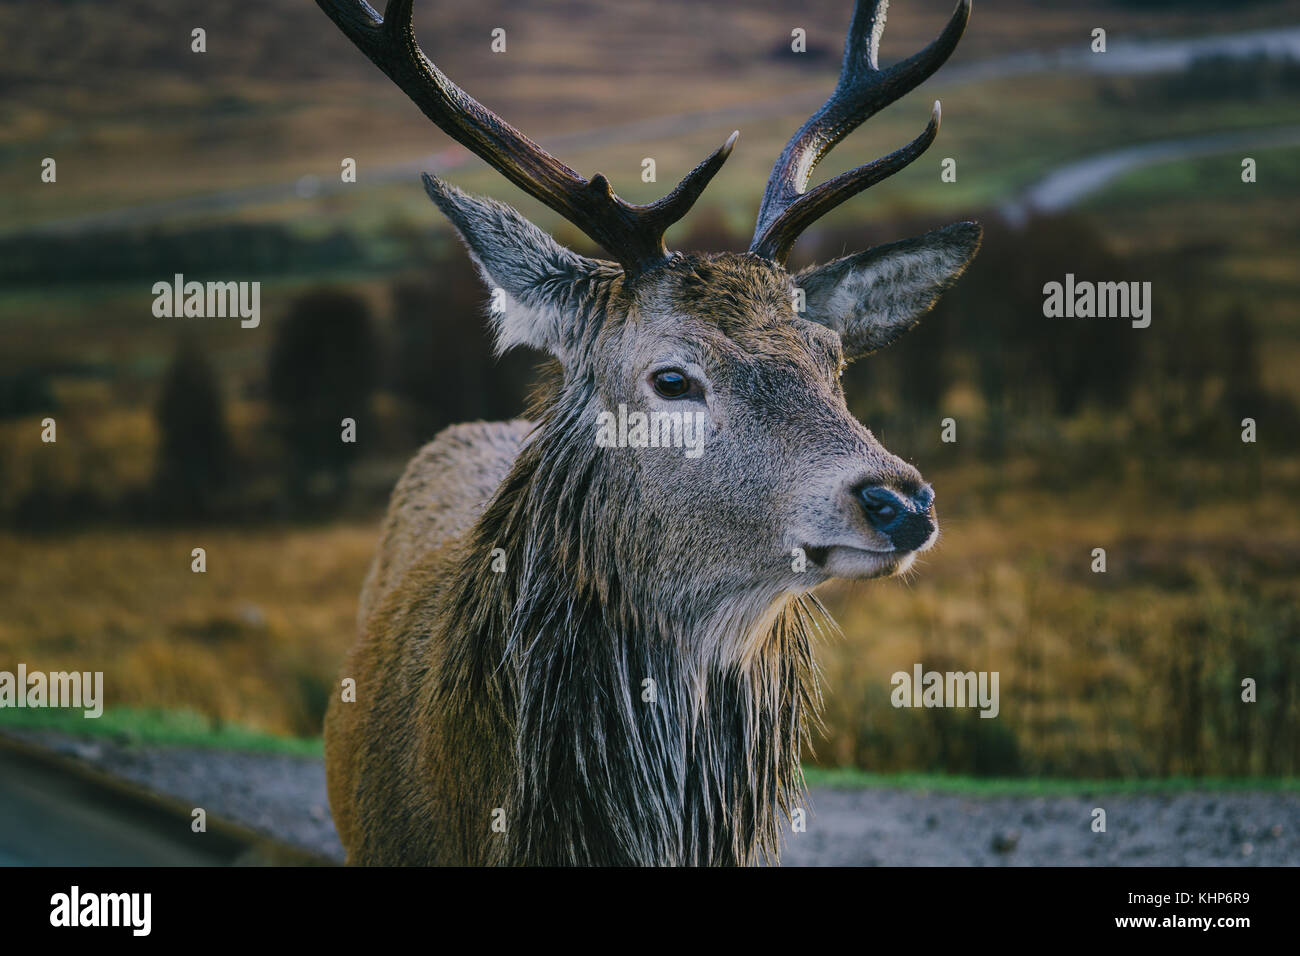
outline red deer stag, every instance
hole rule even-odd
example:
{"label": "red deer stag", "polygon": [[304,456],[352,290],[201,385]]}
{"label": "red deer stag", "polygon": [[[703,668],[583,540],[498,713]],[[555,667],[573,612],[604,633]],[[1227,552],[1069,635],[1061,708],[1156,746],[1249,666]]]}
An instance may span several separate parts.
{"label": "red deer stag", "polygon": [[[883,348],[917,322],[974,257],[982,231],[967,221],[790,274],[783,264],[798,234],[830,209],[908,165],[934,141],[941,118],[937,102],[925,132],[902,149],[808,189],[816,163],[859,124],[930,77],[955,49],[971,10],[963,0],[940,36],[922,51],[884,70],[876,63],[887,0],[858,0],[849,29],[839,82],[829,99],[788,142],[769,178],[746,254],[669,253],[664,231],[683,217],[731,152],[736,134],[657,202],[634,206],[618,197],[602,174],[586,180],[457,87],[422,52],[414,36],[411,0],[391,0],[382,19],[362,0],[316,0],[330,17],[441,129],[584,232],[617,261],[591,260],[562,247],[510,207],[425,175],[427,193],[459,232],[487,283],[505,292],[494,321],[499,350],[525,344],[553,355],[558,371],[528,420],[449,427],[418,453],[396,487],[359,609],[360,634],[342,673],[356,681],[356,702],[332,701],[325,725],[330,806],[350,862],[368,864],[746,864],[779,858],[782,822],[804,798],[799,749],[820,702],[810,644],[825,615],[810,591],[830,578],[871,578],[901,573],[938,535],[932,491],[913,467],[888,452],[848,411],[838,377],[846,362]],[[598,441],[599,424],[615,411],[699,426],[702,453],[632,440]]]}

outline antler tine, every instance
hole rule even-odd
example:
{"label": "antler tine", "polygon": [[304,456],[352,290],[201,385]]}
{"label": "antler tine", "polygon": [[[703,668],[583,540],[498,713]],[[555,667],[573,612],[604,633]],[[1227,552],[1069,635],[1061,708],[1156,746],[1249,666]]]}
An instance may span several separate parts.
{"label": "antler tine", "polygon": [[960,0],[943,32],[921,51],[887,69],[878,68],[878,46],[885,25],[888,0],[857,0],[847,37],[838,83],[824,105],[792,136],[774,166],[761,203],[750,252],[783,263],[796,239],[812,222],[857,193],[895,173],[916,159],[935,140],[941,115],[937,101],[926,131],[898,151],[837,177],[805,193],[812,172],[825,155],[860,124],[919,85],[945,62],[959,42],[971,14],[971,0]]}
{"label": "antler tine", "polygon": [[461,89],[436,67],[422,51],[414,34],[412,0],[389,0],[382,20],[366,0],[316,0],[318,4],[350,40],[402,89],[434,124],[499,171],[514,184],[561,215],[616,257],[630,277],[659,265],[669,257],[663,238],[665,230],[684,216],[729,155],[739,134],[734,132],[722,146],[692,170],[670,194],[650,204],[633,205],[618,197],[603,174],[585,179]]}
{"label": "antler tine", "polygon": [[932,144],[938,133],[941,117],[940,103],[935,101],[930,119],[925,130],[909,144],[890,154],[842,174],[801,195],[782,210],[760,237],[756,235],[750,249],[752,253],[781,263],[785,262],[795,241],[804,230],[832,209],[858,193],[894,174],[915,160]]}

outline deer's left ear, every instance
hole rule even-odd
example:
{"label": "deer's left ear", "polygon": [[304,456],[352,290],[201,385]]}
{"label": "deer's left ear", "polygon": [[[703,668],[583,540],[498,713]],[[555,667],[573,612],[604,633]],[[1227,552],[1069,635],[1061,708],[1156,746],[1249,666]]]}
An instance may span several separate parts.
{"label": "deer's left ear", "polygon": [[[498,355],[519,344],[549,352],[567,364],[583,331],[575,326],[569,304],[582,298],[586,288],[608,276],[613,266],[581,256],[562,246],[511,207],[495,200],[471,196],[446,182],[426,174],[422,177],[427,192],[459,232],[485,282],[494,289],[492,315]],[[505,294],[498,302],[497,290]]]}
{"label": "deer's left ear", "polygon": [[883,348],[913,326],[935,303],[941,294],[961,275],[979,248],[983,230],[975,222],[960,222],[911,239],[883,245],[799,272],[794,283],[805,291],[806,307],[805,318],[836,330],[841,336],[846,358],[857,358]]}

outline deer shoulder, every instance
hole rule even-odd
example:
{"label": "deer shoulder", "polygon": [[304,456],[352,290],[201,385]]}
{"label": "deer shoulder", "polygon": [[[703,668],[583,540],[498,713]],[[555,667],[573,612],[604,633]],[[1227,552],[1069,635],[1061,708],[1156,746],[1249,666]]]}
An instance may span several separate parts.
{"label": "deer shoulder", "polygon": [[363,625],[378,600],[400,586],[412,569],[465,534],[475,523],[509,471],[533,424],[518,418],[507,422],[474,422],[450,426],[421,448],[405,469],[391,497],[378,551],[364,586],[361,601],[360,618]]}

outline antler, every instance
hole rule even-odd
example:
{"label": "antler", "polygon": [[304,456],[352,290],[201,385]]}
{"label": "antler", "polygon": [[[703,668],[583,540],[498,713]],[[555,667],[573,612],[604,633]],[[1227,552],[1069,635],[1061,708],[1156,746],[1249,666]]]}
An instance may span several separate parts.
{"label": "antler", "polygon": [[936,100],[926,131],[902,149],[834,178],[804,193],[815,166],[833,147],[868,118],[906,94],[935,72],[953,52],[969,19],[972,0],[960,0],[942,34],[920,52],[882,71],[877,62],[879,42],[884,30],[888,0],[857,0],[846,41],[839,81],[827,101],[789,141],[774,166],[762,200],[750,252],[784,264],[795,240],[810,224],[847,199],[907,166],[927,149],[937,135],[941,108]]}
{"label": "antler", "polygon": [[690,172],[670,194],[648,205],[631,205],[616,195],[607,179],[598,173],[588,181],[459,88],[424,55],[414,35],[412,0],[389,0],[382,21],[365,0],[316,0],[318,4],[351,41],[397,84],[438,127],[502,173],[511,182],[563,216],[618,259],[630,277],[648,270],[669,258],[663,237],[667,229],[684,216],[729,155],[739,134],[734,132],[722,146]]}

